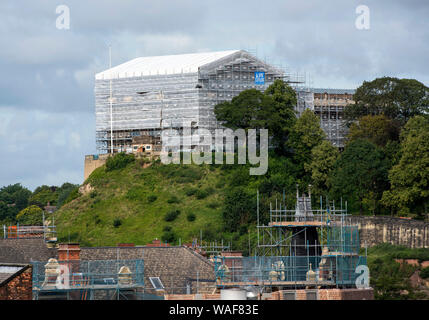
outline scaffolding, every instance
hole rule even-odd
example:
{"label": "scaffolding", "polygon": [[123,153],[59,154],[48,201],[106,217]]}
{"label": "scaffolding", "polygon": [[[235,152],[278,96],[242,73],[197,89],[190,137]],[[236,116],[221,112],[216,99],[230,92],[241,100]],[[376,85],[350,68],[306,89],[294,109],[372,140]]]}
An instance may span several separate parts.
{"label": "scaffolding", "polygon": [[359,256],[360,247],[358,226],[352,223],[347,211],[347,203],[340,202],[340,208],[336,207],[334,202],[319,200],[319,208],[313,209],[310,189],[307,197],[304,193],[301,197],[297,189],[295,208],[289,210],[284,202],[276,203],[275,208],[270,204],[269,219],[266,224],[260,224],[259,209],[259,192],[258,196],[257,229],[257,252],[254,257],[219,256],[215,258],[215,273],[218,287],[233,287],[250,285],[268,287],[355,287],[357,278],[361,274],[356,272],[358,265],[367,266],[366,256]]}
{"label": "scaffolding", "polygon": [[3,235],[0,238],[7,239],[20,239],[39,238],[43,238],[47,242],[57,242],[57,234],[55,225],[25,226],[17,224],[10,226],[3,225],[2,231]]}
{"label": "scaffolding", "polygon": [[80,300],[119,300],[123,299],[136,300],[140,298],[144,289],[144,263],[142,259],[136,260],[74,260],[58,261],[55,259],[51,259],[47,262],[31,262],[33,269],[33,300],[53,299]]}
{"label": "scaffolding", "polygon": [[345,138],[348,132],[348,130],[343,119],[344,110],[346,105],[353,102],[351,98],[355,91],[356,90],[338,89],[314,89],[315,98],[314,109],[315,114],[319,116],[321,128],[323,129],[326,134],[327,139],[332,142],[333,145],[339,148],[344,148],[345,143]]}
{"label": "scaffolding", "polygon": [[[281,79],[290,84],[298,93],[298,109],[313,108],[313,97],[310,89],[305,86],[305,77],[301,74],[288,74],[284,69],[267,64],[243,50],[237,50],[215,53],[171,56],[167,58],[161,57],[148,57],[145,63],[150,65],[157,62],[157,70],[151,69],[139,72],[138,62],[131,61],[126,73],[115,72],[114,68],[97,75],[95,85],[96,133],[97,150],[101,153],[110,152],[111,130],[113,134],[113,148],[115,152],[130,150],[133,136],[145,135],[161,136],[162,129],[173,129],[182,135],[184,126],[191,127],[195,138],[195,131],[200,128],[208,129],[213,134],[215,129],[223,127],[217,121],[213,111],[215,105],[230,100],[245,89],[255,89],[263,91],[277,79]],[[162,63],[169,65],[173,61],[181,61],[186,58],[201,61],[196,69],[177,66],[172,70],[162,69]],[[191,144],[191,150],[202,144],[198,136]],[[263,73],[264,81],[258,82],[255,78],[256,72]]]}

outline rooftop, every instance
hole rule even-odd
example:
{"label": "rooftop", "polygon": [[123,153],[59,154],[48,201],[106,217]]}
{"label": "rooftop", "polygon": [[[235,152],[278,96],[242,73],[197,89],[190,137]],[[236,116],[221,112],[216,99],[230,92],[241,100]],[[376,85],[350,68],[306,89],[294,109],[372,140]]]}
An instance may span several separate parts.
{"label": "rooftop", "polygon": [[112,68],[96,74],[96,80],[103,80],[114,78],[123,78],[137,76],[163,74],[169,74],[192,73],[198,72],[198,68],[210,63],[238,52],[240,50],[231,50],[227,51],[223,51],[200,53],[196,53],[173,55],[156,56],[146,57],[140,57],[129,61]]}

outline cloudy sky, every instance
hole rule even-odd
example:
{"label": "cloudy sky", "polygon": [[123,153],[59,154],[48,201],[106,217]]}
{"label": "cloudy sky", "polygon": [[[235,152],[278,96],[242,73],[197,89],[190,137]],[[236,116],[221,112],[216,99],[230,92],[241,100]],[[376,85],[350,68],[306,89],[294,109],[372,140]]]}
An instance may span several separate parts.
{"label": "cloudy sky", "polygon": [[[169,0],[93,0],[89,1],[73,0],[1,0],[0,8],[0,186],[19,182],[31,189],[43,184],[59,185],[66,181],[82,183],[84,154],[95,154],[94,74],[108,68],[108,45],[112,45],[113,65],[141,56],[237,49],[249,49],[268,61],[288,67],[292,71],[306,72],[310,74],[314,87],[355,88],[364,81],[387,75],[392,76],[414,78],[429,86],[429,0],[295,0],[291,1],[229,0]],[[66,5],[70,10],[70,30],[56,29],[57,5]],[[357,29],[355,22],[359,15],[355,9],[360,5],[367,5],[370,11],[370,30]]]}

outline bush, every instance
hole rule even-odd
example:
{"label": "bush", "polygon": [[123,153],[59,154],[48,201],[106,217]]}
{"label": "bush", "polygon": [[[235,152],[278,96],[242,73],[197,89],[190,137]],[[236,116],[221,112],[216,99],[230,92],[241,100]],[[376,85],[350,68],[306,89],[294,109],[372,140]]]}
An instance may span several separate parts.
{"label": "bush", "polygon": [[167,201],[169,203],[178,203],[180,202],[178,198],[176,198],[178,197],[174,195],[170,197]]}
{"label": "bush", "polygon": [[206,198],[209,194],[208,193],[205,189],[199,189],[195,194],[197,199],[202,199]]}
{"label": "bush", "polygon": [[172,227],[170,226],[165,226],[163,229],[164,232],[167,232],[172,231]]}
{"label": "bush", "polygon": [[16,217],[18,222],[21,224],[26,225],[42,225],[43,219],[43,210],[39,208],[39,207],[35,205],[32,205],[22,210],[18,213]]}
{"label": "bush", "polygon": [[148,198],[147,197],[149,203],[155,202],[157,200],[157,196],[152,194],[153,195],[149,195]]}
{"label": "bush", "polygon": [[179,215],[180,214],[180,210],[174,210],[169,212],[165,215],[164,220],[168,222],[174,221]]}
{"label": "bush", "polygon": [[135,158],[133,154],[126,154],[123,152],[121,152],[112,157],[109,157],[106,162],[106,171],[111,171],[124,168],[130,163],[134,162]]}
{"label": "bush", "polygon": [[425,267],[427,268],[423,268],[420,273],[420,277],[424,279],[429,279],[429,267]]}
{"label": "bush", "polygon": [[91,193],[90,191],[90,198],[95,198],[97,196],[97,192],[96,191],[92,191]]}
{"label": "bush", "polygon": [[197,191],[197,189],[195,188],[187,188],[186,190],[185,188],[185,193],[187,196],[191,196],[195,194]]}
{"label": "bush", "polygon": [[113,222],[113,226],[116,228],[117,228],[122,225],[122,221],[121,220],[117,218],[117,220],[116,218]]}
{"label": "bush", "polygon": [[187,220],[190,222],[195,221],[196,219],[196,217],[194,213],[189,213],[187,216]]}
{"label": "bush", "polygon": [[161,238],[162,240],[163,241],[169,243],[174,243],[177,239],[177,238],[176,234],[172,231],[166,231],[168,232],[164,232]]}
{"label": "bush", "polygon": [[211,201],[213,202],[209,202],[207,205],[208,208],[215,209],[219,207],[219,203],[215,201]]}

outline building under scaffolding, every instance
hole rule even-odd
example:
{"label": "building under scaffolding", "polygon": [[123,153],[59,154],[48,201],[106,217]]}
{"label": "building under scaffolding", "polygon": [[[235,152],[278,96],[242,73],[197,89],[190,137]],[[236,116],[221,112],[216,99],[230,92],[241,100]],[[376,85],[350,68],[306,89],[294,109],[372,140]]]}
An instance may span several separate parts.
{"label": "building under scaffolding", "polygon": [[316,209],[312,208],[311,194],[299,196],[298,191],[295,209],[289,209],[282,203],[270,208],[268,224],[259,225],[259,209],[258,213],[258,255],[251,257],[216,257],[215,262],[215,273],[218,287],[223,288],[231,287],[258,286],[269,288],[289,289],[294,288],[331,287],[351,288],[356,286],[356,280],[359,275],[357,267],[367,265],[365,256],[359,256],[360,248],[358,226],[352,224],[347,214],[347,205],[343,209],[342,201],[338,209],[333,201],[323,204],[322,197],[319,201],[320,208]]}
{"label": "building under scaffolding", "polygon": [[[209,129],[213,133],[214,129],[221,128],[213,112],[215,105],[225,101],[229,101],[243,90],[252,89],[264,90],[277,79],[282,79],[291,85],[298,93],[298,113],[306,108],[313,108],[313,94],[305,85],[305,77],[301,75],[289,75],[281,68],[270,65],[243,50],[147,57],[138,58],[97,74],[95,84],[96,134],[97,149],[101,153],[123,151],[131,151],[133,137],[143,135],[160,136],[162,129],[172,128],[182,135],[184,126],[192,128],[193,137],[198,136],[198,132],[194,133],[199,128]],[[201,140],[192,141],[190,148],[195,149],[197,145],[201,145]]]}
{"label": "building under scaffolding", "polygon": [[345,142],[345,137],[348,132],[348,129],[345,124],[343,117],[345,107],[349,104],[354,104],[353,95],[356,91],[352,89],[314,89],[314,113],[319,116],[321,127],[324,131],[328,140],[335,146],[341,149],[344,148]]}

